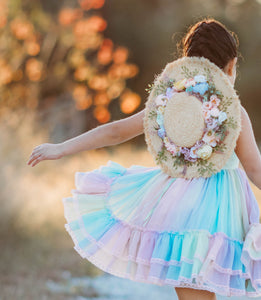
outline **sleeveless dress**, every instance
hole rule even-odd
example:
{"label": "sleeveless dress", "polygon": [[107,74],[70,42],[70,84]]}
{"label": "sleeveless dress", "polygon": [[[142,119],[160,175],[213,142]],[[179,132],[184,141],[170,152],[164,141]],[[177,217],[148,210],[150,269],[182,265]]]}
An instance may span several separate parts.
{"label": "sleeveless dress", "polygon": [[65,226],[74,241],[76,251],[83,257],[105,272],[135,281],[177,287],[186,287],[211,291],[223,296],[237,296],[246,295],[250,297],[261,297],[261,225],[259,221],[259,208],[244,171],[239,168],[239,160],[234,152],[223,169],[209,178],[199,178],[187,179],[170,177],[158,167],[133,166],[126,168],[110,160],[108,164],[90,172],[75,172],[75,189],[71,191],[72,197],[63,198],[65,215],[67,222]]}

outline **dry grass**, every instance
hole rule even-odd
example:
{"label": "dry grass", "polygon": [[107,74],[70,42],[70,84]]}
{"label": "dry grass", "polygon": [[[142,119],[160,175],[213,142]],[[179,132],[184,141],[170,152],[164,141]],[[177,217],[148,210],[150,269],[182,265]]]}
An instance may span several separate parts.
{"label": "dry grass", "polygon": [[[0,243],[1,247],[0,270],[0,284],[1,288],[0,299],[70,299],[68,295],[59,296],[50,294],[45,284],[48,279],[60,280],[62,272],[69,270],[73,276],[94,275],[103,273],[87,261],[83,261],[73,248],[72,240],[64,228],[65,220],[63,214],[62,198],[71,195],[70,191],[74,188],[74,172],[79,171],[87,171],[95,169],[107,163],[109,159],[121,164],[126,167],[136,164],[151,166],[155,165],[149,153],[143,148],[138,148],[133,144],[127,143],[120,146],[88,152],[84,152],[55,161],[44,161],[32,168],[26,164],[32,150],[37,145],[48,141],[46,132],[35,127],[34,116],[23,113],[19,115],[7,113],[6,118],[2,119],[0,125],[0,164],[1,168],[0,179],[0,195],[1,199],[0,222]],[[254,187],[252,187],[261,205],[261,191]]]}

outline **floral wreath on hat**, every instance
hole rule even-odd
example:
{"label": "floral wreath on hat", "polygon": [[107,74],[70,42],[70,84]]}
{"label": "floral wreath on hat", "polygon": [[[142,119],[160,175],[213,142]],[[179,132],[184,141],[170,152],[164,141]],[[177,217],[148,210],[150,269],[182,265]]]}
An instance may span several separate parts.
{"label": "floral wreath on hat", "polygon": [[[216,88],[210,71],[204,67],[204,73],[197,70],[191,71],[186,66],[182,66],[184,78],[178,81],[166,75],[160,80],[155,80],[156,84],[149,84],[146,90],[150,94],[154,89],[155,105],[154,110],[150,111],[148,118],[156,120],[157,126],[153,128],[157,131],[157,136],[161,139],[162,145],[161,149],[157,154],[156,158],[157,164],[167,160],[166,153],[170,153],[173,161],[173,166],[176,170],[179,166],[183,168],[182,175],[186,177],[187,168],[192,165],[196,164],[199,176],[207,177],[216,172],[215,165],[209,159],[213,153],[222,153],[227,149],[224,140],[229,131],[229,128],[236,129],[238,125],[233,116],[228,116],[227,110],[232,102],[232,97],[223,102],[224,96],[221,91]],[[195,144],[190,147],[176,145],[167,134],[164,125],[164,114],[166,106],[171,97],[175,94],[184,92],[197,98],[202,104],[202,110],[205,126],[201,139],[197,140]]]}

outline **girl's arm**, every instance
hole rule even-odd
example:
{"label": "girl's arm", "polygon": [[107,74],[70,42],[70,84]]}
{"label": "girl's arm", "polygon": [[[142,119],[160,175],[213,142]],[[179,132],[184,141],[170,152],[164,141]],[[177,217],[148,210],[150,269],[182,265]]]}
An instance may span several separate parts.
{"label": "girl's arm", "polygon": [[134,115],[117,121],[102,125],[76,137],[66,141],[62,143],[62,150],[63,156],[76,153],[81,151],[88,150],[119,144],[135,137],[143,133],[143,124],[144,110]]}
{"label": "girl's arm", "polygon": [[235,151],[247,175],[252,182],[261,190],[261,156],[257,145],[255,139],[250,119],[245,109],[241,105],[241,117],[242,129],[240,133]]}
{"label": "girl's arm", "polygon": [[83,151],[88,150],[119,144],[137,136],[144,132],[143,127],[144,108],[142,111],[132,116],[123,119],[99,126],[74,138],[70,139],[58,144],[52,144],[46,143],[35,147],[27,163],[29,165],[33,166],[43,160],[53,159],[57,159],[62,157],[68,155],[76,153]]}

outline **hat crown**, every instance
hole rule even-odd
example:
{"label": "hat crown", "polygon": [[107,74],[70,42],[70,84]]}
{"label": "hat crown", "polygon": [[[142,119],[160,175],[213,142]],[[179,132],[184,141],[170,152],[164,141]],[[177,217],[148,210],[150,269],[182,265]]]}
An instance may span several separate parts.
{"label": "hat crown", "polygon": [[166,133],[177,146],[184,147],[191,147],[203,136],[205,124],[202,112],[202,103],[195,97],[191,95],[186,95],[188,93],[184,92],[177,94],[177,93],[173,95],[166,106],[164,117],[164,126],[166,130]]}

